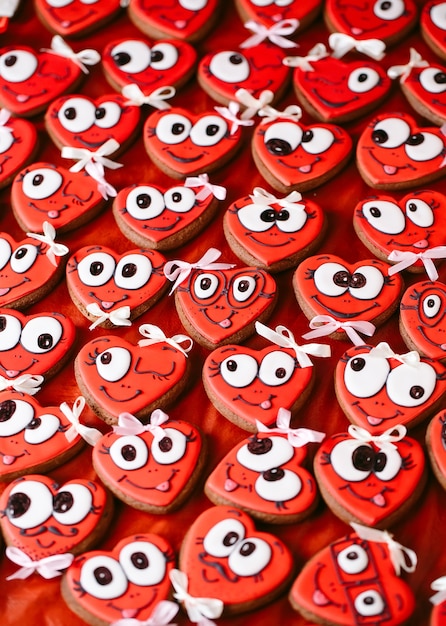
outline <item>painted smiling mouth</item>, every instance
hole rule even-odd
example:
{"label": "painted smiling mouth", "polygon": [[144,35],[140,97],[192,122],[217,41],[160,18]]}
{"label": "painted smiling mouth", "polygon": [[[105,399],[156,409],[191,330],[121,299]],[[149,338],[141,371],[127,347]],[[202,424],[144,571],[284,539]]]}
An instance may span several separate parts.
{"label": "painted smiling mouth", "polygon": [[429,337],[427,336],[423,326],[420,325],[416,327],[417,332],[418,331],[425,341],[437,348],[441,349],[442,351],[446,351],[446,341],[442,343],[438,343],[434,341]]}
{"label": "painted smiling mouth", "polygon": [[123,480],[133,487],[141,490],[158,491],[165,492],[170,491],[171,487],[171,483],[174,477],[180,470],[178,469],[172,469],[171,474],[168,478],[161,482],[153,486],[147,485],[142,483],[141,481],[137,483],[133,482],[129,478],[125,477],[117,482],[121,482]]}
{"label": "painted smiling mouth", "polygon": [[226,329],[231,327],[233,323],[232,318],[237,312],[232,309],[224,319],[216,320],[213,319],[209,316],[207,308],[203,308],[199,309],[209,323],[219,326]]}
{"label": "painted smiling mouth", "polygon": [[117,398],[111,395],[108,391],[105,386],[101,385],[99,389],[106,397],[114,402],[120,403],[132,401],[140,395],[142,394],[142,390],[137,389],[132,396],[127,397],[123,398]]}
{"label": "painted smiling mouth", "polygon": [[22,281],[14,285],[7,287],[0,287],[0,297],[5,295],[11,292],[12,290],[17,288],[28,282],[31,282],[29,278],[25,277],[24,277]]}
{"label": "painted smiling mouth", "polygon": [[348,491],[348,493],[357,499],[365,502],[369,502],[375,505],[380,508],[384,508],[388,505],[385,497],[385,492],[394,492],[394,490],[387,487],[385,487],[380,491],[379,491],[372,496],[364,496],[355,492],[350,484],[340,488],[340,489]]}
{"label": "painted smiling mouth", "polygon": [[64,211],[69,208],[69,205],[65,204],[59,207],[51,209],[45,208],[40,208],[33,203],[31,202],[27,205],[31,208],[39,212],[44,213],[51,219],[54,219],[58,217],[62,211]]}
{"label": "painted smiling mouth", "polygon": [[203,154],[198,155],[194,157],[183,157],[175,154],[169,150],[166,150],[166,153],[174,160],[181,163],[192,163],[197,161],[201,159],[203,155]]}
{"label": "painted smiling mouth", "polygon": [[368,423],[372,426],[378,426],[385,422],[389,420],[394,420],[399,417],[403,416],[404,414],[403,412],[397,409],[393,415],[380,417],[371,415],[364,410],[360,405],[359,401],[356,401],[351,404],[364,416]]}
{"label": "painted smiling mouth", "polygon": [[145,229],[158,232],[165,232],[174,229],[181,220],[181,217],[176,217],[174,222],[165,226],[160,226],[156,227],[148,224],[143,224],[141,228]]}
{"label": "painted smiling mouth", "polygon": [[295,242],[295,238],[291,237],[289,237],[286,241],[282,241],[278,243],[266,242],[260,241],[254,237],[252,233],[246,233],[249,239],[259,246],[263,246],[267,248],[271,248],[287,246],[288,244],[293,243]]}
{"label": "painted smiling mouth", "polygon": [[321,103],[328,107],[333,108],[342,107],[346,106],[355,102],[359,99],[357,96],[354,97],[349,100],[341,101],[331,101],[326,98],[319,93],[314,87],[312,92]]}
{"label": "painted smiling mouth", "polygon": [[377,158],[372,148],[367,148],[368,153],[370,158],[381,166],[385,174],[392,176],[398,173],[400,170],[409,169],[416,172],[416,168],[409,163],[401,166],[392,165],[384,163]]}
{"label": "painted smiling mouth", "polygon": [[[106,606],[116,611],[121,615],[123,619],[136,619],[139,614],[146,609],[152,605],[156,597],[157,593],[157,589],[150,588],[151,598],[144,605],[140,607],[122,608],[117,606],[112,602],[108,602]],[[146,594],[149,589],[149,587],[145,586],[144,589]]]}
{"label": "painted smiling mouth", "polygon": [[342,319],[355,319],[376,308],[380,308],[379,303],[375,301],[372,305],[360,311],[352,313],[345,311],[339,311],[331,308],[325,305],[319,300],[317,294],[311,297],[316,303],[318,305],[334,317]]}
{"label": "painted smiling mouth", "polygon": [[316,157],[312,163],[307,163],[299,166],[292,164],[288,163],[282,159],[278,158],[278,163],[284,167],[290,169],[296,170],[301,173],[306,174],[311,173],[314,166],[321,161],[321,157]]}
{"label": "painted smiling mouth", "polygon": [[272,406],[272,401],[278,396],[272,395],[274,394],[269,394],[268,398],[265,399],[261,402],[253,402],[249,401],[239,394],[233,398],[233,401],[240,401],[243,403],[253,407],[260,408],[264,410],[269,410]]}

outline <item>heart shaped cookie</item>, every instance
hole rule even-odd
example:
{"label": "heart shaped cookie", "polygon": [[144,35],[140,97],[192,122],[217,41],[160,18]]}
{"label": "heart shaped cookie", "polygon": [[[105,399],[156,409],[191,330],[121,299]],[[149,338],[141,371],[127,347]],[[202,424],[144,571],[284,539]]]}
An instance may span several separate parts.
{"label": "heart shaped cookie", "polygon": [[310,0],[304,3],[294,0],[235,0],[235,5],[243,22],[253,20],[269,28],[279,22],[284,20],[297,19],[299,22],[299,33],[307,26],[313,22],[320,13],[322,2],[319,0]]}
{"label": "heart shaped cookie", "polygon": [[[388,533],[355,525],[356,532],[333,542],[318,552],[306,563],[294,582],[289,595],[290,604],[308,620],[337,626],[366,624],[375,625],[386,623],[390,626],[397,626],[404,623],[413,613],[415,606],[414,594],[408,584],[397,575],[390,550]],[[404,560],[403,547],[395,541],[399,557]]]}
{"label": "heart shaped cookie", "polygon": [[430,0],[421,7],[420,24],[421,35],[427,44],[441,59],[446,60],[446,19],[444,9],[444,4],[443,0]]}
{"label": "heart shaped cookie", "polygon": [[190,527],[181,547],[178,567],[188,576],[188,591],[194,597],[216,598],[224,603],[224,615],[230,615],[259,607],[270,601],[284,591],[289,581],[293,568],[293,558],[288,549],[280,539],[269,533],[257,531],[251,518],[245,513],[232,507],[217,506],[204,511]]}
{"label": "heart shaped cookie", "polygon": [[98,189],[97,182],[84,171],[78,172],[71,172],[67,169],[57,165],[42,162],[38,162],[22,170],[14,179],[11,189],[11,204],[14,215],[21,228],[26,231],[39,232],[44,221],[48,221],[60,234],[75,229],[95,217],[104,206],[104,199]]}
{"label": "heart shaped cookie", "polygon": [[28,473],[45,472],[64,463],[77,453],[83,445],[83,441],[78,435],[70,440],[65,434],[72,426],[60,407],[43,406],[31,396],[13,391],[3,391],[0,395],[0,481],[9,481]]}
{"label": "heart shaped cookie", "polygon": [[411,116],[404,113],[384,113],[375,117],[363,131],[358,140],[356,151],[356,161],[359,172],[366,184],[376,189],[402,189],[428,183],[444,176],[444,159],[446,151],[446,138],[441,129],[434,127],[419,127]]}
{"label": "heart shaped cookie", "polygon": [[177,39],[153,41],[143,39],[134,38],[114,40],[106,45],[102,53],[102,65],[106,78],[113,88],[119,91],[128,84],[136,84],[145,95],[150,95],[155,89],[165,86],[172,86],[177,89],[186,83],[194,72],[197,56],[195,49],[185,41]]}
{"label": "heart shaped cookie", "polygon": [[416,440],[405,436],[406,428],[399,426],[373,438],[367,430],[350,425],[347,433],[339,433],[322,442],[316,453],[314,460],[314,470],[321,494],[329,508],[339,517],[347,523],[353,521],[380,528],[386,528],[405,515],[420,496],[425,486],[427,476],[425,459],[422,447]]}
{"label": "heart shaped cookie", "polygon": [[44,25],[52,32],[57,33],[65,37],[73,37],[84,36],[94,30],[97,30],[117,15],[121,7],[120,0],[73,0],[66,0],[62,2],[54,0],[34,0],[34,4],[37,15]]}
{"label": "heart shaped cookie", "polygon": [[446,414],[445,410],[440,410],[431,420],[426,431],[426,445],[429,458],[432,469],[437,479],[444,489],[446,489]]}
{"label": "heart shaped cookie", "polygon": [[62,580],[61,590],[62,596],[70,609],[88,623],[97,623],[110,624],[125,620],[149,621],[153,614],[154,608],[159,604],[173,604],[162,601],[169,596],[170,583],[169,574],[174,564],[174,557],[171,545],[162,537],[152,533],[141,533],[123,538],[111,551],[97,550],[84,553],[76,558],[67,570]]}
{"label": "heart shaped cookie", "polygon": [[3,109],[0,113],[0,189],[9,185],[14,177],[27,163],[31,161],[37,150],[38,146],[38,139],[36,129],[34,124],[24,119],[10,117],[9,111]]}
{"label": "heart shaped cookie", "polygon": [[1,513],[0,524],[6,544],[16,546],[33,560],[38,560],[52,555],[69,553],[76,554],[80,553],[102,538],[112,519],[113,507],[112,499],[98,482],[80,479],[73,479],[60,486],[51,477],[38,474],[31,474],[15,480],[6,487],[0,498],[0,507]]}
{"label": "heart shaped cookie", "polygon": [[324,233],[325,220],[322,210],[316,202],[305,199],[296,191],[284,198],[278,198],[261,188],[255,188],[253,194],[239,199],[232,203],[224,214],[223,225],[226,238],[233,252],[245,263],[273,272],[281,271],[297,265],[301,259],[306,257],[317,247]]}
{"label": "heart shaped cookie", "polygon": [[154,111],[146,120],[143,133],[144,145],[148,155],[159,168],[173,178],[179,179],[201,173],[210,172],[224,165],[235,153],[241,146],[242,135],[239,126],[233,133],[227,120],[215,110],[196,115],[184,109],[177,107],[172,107],[168,110]]}
{"label": "heart shaped cookie", "polygon": [[273,188],[283,193],[287,193],[293,190],[305,191],[321,185],[340,172],[350,158],[352,146],[352,140],[348,133],[341,127],[330,124],[318,124],[306,126],[292,119],[279,119],[260,124],[255,128],[252,139],[252,153],[256,166],[260,173]]}
{"label": "heart shaped cookie", "polygon": [[103,246],[85,246],[72,255],[67,264],[66,277],[68,289],[72,300],[85,316],[94,323],[92,327],[100,325],[106,328],[130,325],[132,320],[141,315],[160,299],[167,287],[167,281],[162,270],[166,259],[158,252],[151,250],[129,250],[120,255],[110,248]]}
{"label": "heart shaped cookie", "polygon": [[440,362],[420,356],[416,351],[401,355],[394,353],[387,343],[382,342],[375,347],[368,345],[356,346],[346,351],[336,365],[335,374],[335,392],[340,405],[347,417],[351,422],[368,430],[373,434],[379,434],[400,424],[409,428],[414,426],[436,410],[442,401],[446,390],[446,369]]}
{"label": "heart shaped cookie", "polygon": [[[75,360],[75,374],[78,385],[91,408],[108,424],[115,424],[120,413],[128,411],[142,420],[146,419],[155,408],[164,408],[173,402],[186,387],[189,369],[186,350],[174,338],[168,339],[161,330],[152,325],[142,325],[140,330],[145,338],[135,345],[116,335],[104,336],[92,340],[83,346]],[[189,339],[182,336],[178,336],[179,340]]]}

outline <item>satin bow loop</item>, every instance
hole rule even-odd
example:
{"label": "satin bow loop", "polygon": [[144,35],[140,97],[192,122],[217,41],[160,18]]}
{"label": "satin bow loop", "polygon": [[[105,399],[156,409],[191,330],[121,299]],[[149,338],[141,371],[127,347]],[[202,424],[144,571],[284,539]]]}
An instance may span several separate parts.
{"label": "satin bow loop", "polygon": [[[145,338],[138,342],[138,346],[143,347],[158,343],[165,342],[181,352],[187,357],[189,352],[192,348],[193,344],[193,340],[186,335],[181,334],[177,334],[170,338],[166,336],[164,332],[157,326],[153,324],[144,324],[139,327],[139,332]],[[180,344],[185,344],[185,347],[184,347]]]}
{"label": "satin bow loop", "polygon": [[310,64],[328,56],[330,56],[328,52],[325,45],[321,43],[317,43],[313,48],[312,47],[306,56],[295,56],[285,57],[283,60],[283,64],[289,67],[298,68],[304,71],[314,71],[314,67]]}
{"label": "satin bow loop", "polygon": [[418,253],[410,251],[393,250],[388,256],[388,260],[393,261],[397,263],[388,269],[388,275],[391,276],[396,273],[401,271],[414,264],[417,260],[421,260],[428,276],[431,281],[437,280],[439,275],[434,263],[433,264],[433,259],[441,259],[446,258],[446,246],[436,246]]}
{"label": "satin bow loop", "polygon": [[308,339],[320,337],[329,335],[339,330],[343,330],[347,335],[354,345],[363,345],[364,342],[358,333],[361,333],[371,337],[377,328],[370,322],[362,320],[342,322],[328,315],[317,315],[311,319],[309,325],[312,330],[301,337]]}
{"label": "satin bow loop", "polygon": [[363,428],[356,425],[350,424],[348,428],[348,433],[356,440],[366,443],[374,443],[378,448],[383,450],[388,449],[396,449],[395,442],[399,441],[404,438],[407,432],[405,425],[397,425],[388,429],[380,435],[373,435]]}
{"label": "satin bow loop", "polygon": [[250,119],[256,115],[259,111],[270,104],[274,98],[274,93],[270,90],[265,90],[260,93],[259,98],[255,98],[247,89],[241,88],[235,94],[236,99],[244,106],[246,107],[244,112],[240,115],[242,120]]}
{"label": "satin bow loop", "polygon": [[20,0],[0,0],[0,17],[7,18],[12,18],[17,10]]}
{"label": "satin bow loop", "polygon": [[179,605],[173,602],[166,600],[162,600],[154,608],[150,616],[147,620],[140,620],[136,618],[126,618],[120,619],[112,623],[110,626],[177,626],[170,621],[177,615],[179,609]]}
{"label": "satin bow loop", "polygon": [[380,342],[378,345],[370,350],[369,354],[371,357],[384,358],[388,359],[391,358],[395,359],[402,363],[412,367],[418,367],[421,362],[420,359],[420,354],[414,350],[404,354],[398,354],[393,351],[390,347],[388,343],[384,342]]}
{"label": "satin bow loop", "polygon": [[89,327],[90,331],[105,321],[109,320],[115,326],[131,326],[132,324],[130,317],[131,310],[129,306],[125,305],[110,312],[103,311],[95,301],[94,303],[90,303],[86,306],[86,310],[92,315],[98,318]]}
{"label": "satin bow loop", "polygon": [[80,416],[85,406],[85,399],[83,396],[79,396],[75,401],[71,409],[66,401],[60,405],[60,409],[72,426],[65,432],[65,436],[68,442],[72,442],[78,434],[83,439],[90,445],[94,446],[102,436],[101,432],[95,428],[89,427],[80,423]]}
{"label": "satin bow loop", "polygon": [[298,202],[303,199],[299,191],[293,191],[283,198],[278,198],[271,193],[260,187],[254,187],[252,196],[250,195],[253,204],[261,206],[270,206],[273,204],[277,204],[285,208],[292,209],[305,210],[305,204]]}
{"label": "satin bow loop", "polygon": [[413,48],[410,48],[410,56],[408,64],[396,65],[392,66],[387,69],[387,74],[391,79],[395,79],[400,77],[400,82],[404,82],[414,68],[428,67],[429,63],[423,59],[419,53]]}
{"label": "satin bow loop", "polygon": [[138,435],[149,432],[158,438],[163,435],[163,429],[161,429],[161,425],[169,420],[169,416],[160,409],[155,409],[152,413],[150,419],[150,423],[144,424],[136,417],[130,413],[126,412],[120,413],[118,417],[118,424],[113,426],[113,433],[120,436],[134,435]]}
{"label": "satin bow loop", "polygon": [[381,60],[385,55],[386,46],[384,42],[378,39],[355,40],[355,38],[343,33],[332,33],[329,37],[329,44],[333,51],[333,57],[339,59],[352,50],[365,54],[375,60]]}
{"label": "satin bow loop", "polygon": [[357,535],[362,539],[368,541],[387,544],[389,551],[391,561],[395,569],[396,574],[400,575],[401,570],[411,573],[416,570],[417,560],[417,556],[415,552],[394,540],[392,535],[386,531],[382,531],[375,528],[371,528],[351,521],[351,525],[354,529]]}
{"label": "satin bow loop", "polygon": [[256,46],[263,42],[266,39],[278,46],[282,48],[292,48],[298,45],[294,42],[291,41],[285,37],[292,34],[299,27],[299,21],[295,18],[281,20],[268,27],[258,22],[252,20],[245,23],[244,26],[248,29],[255,33],[239,45],[242,48],[247,48]]}
{"label": "satin bow loop", "polygon": [[14,546],[8,546],[6,549],[6,555],[11,561],[20,566],[20,569],[5,579],[8,580],[19,579],[23,580],[36,571],[45,579],[51,579],[61,575],[63,570],[69,567],[74,559],[74,555],[69,553],[52,555],[38,560],[32,560],[25,552]]}
{"label": "satin bow loop", "polygon": [[441,604],[442,602],[446,601],[446,575],[435,580],[431,584],[431,589],[437,592],[430,598],[430,602],[435,605]]}
{"label": "satin bow loop", "polygon": [[267,433],[278,433],[287,435],[288,442],[295,448],[299,448],[304,446],[311,442],[320,443],[325,437],[325,433],[305,428],[300,428],[294,429],[290,428],[291,418],[292,416],[290,411],[282,407],[279,408],[276,420],[276,427],[269,428],[259,421],[255,421],[257,430],[258,432]]}
{"label": "satin bow loop", "polygon": [[[203,617],[207,620],[211,619],[219,618],[223,611],[224,605],[223,601],[217,598],[197,597],[188,593],[188,578],[185,573],[176,569],[169,571],[169,576],[175,591],[173,595],[179,602],[183,603],[190,620],[195,623],[203,623]],[[213,622],[205,622],[207,623],[213,624]]]}
{"label": "satin bow loop", "polygon": [[53,225],[46,221],[43,224],[43,234],[31,233],[26,233],[28,237],[35,239],[45,244],[48,248],[46,254],[52,264],[57,267],[56,257],[61,257],[69,253],[69,249],[67,246],[55,242],[56,231]]}
{"label": "satin bow loop", "polygon": [[148,95],[145,95],[139,86],[135,82],[122,87],[122,95],[129,99],[123,104],[130,106],[143,106],[145,103],[159,110],[166,110],[172,107],[166,100],[171,99],[176,93],[174,86],[163,86],[156,89]]}
{"label": "satin bow loop", "polygon": [[212,195],[219,200],[224,200],[226,197],[226,188],[218,185],[214,185],[209,182],[209,177],[207,173],[203,173],[193,177],[187,177],[183,186],[191,188],[201,187],[201,190],[196,195],[197,201],[202,201]]}
{"label": "satin bow loop", "polygon": [[60,35],[55,35],[51,41],[51,49],[42,49],[42,51],[47,52],[70,59],[73,62],[81,69],[83,73],[87,74],[90,72],[86,66],[95,65],[100,62],[101,58],[100,54],[95,49],[84,49],[77,53],[70,47]]}
{"label": "satin bow loop", "polygon": [[169,294],[170,295],[181,283],[185,281],[194,269],[207,270],[221,270],[233,268],[235,264],[221,263],[214,263],[221,256],[221,252],[215,248],[211,248],[195,263],[189,263],[185,261],[178,260],[168,261],[164,267],[164,273],[167,279],[174,283]]}
{"label": "satin bow loop", "polygon": [[232,135],[237,131],[240,126],[252,126],[254,123],[254,121],[249,119],[244,119],[241,117],[237,117],[240,110],[240,106],[238,102],[230,101],[227,107],[215,106],[214,109],[225,119],[230,122],[231,122],[230,135]]}
{"label": "satin bow loop", "polygon": [[10,118],[11,114],[9,110],[5,108],[4,108],[0,110],[0,132],[11,134],[13,133],[13,129],[10,127],[6,126],[6,124]]}
{"label": "satin bow loop", "polygon": [[24,374],[14,379],[8,379],[0,375],[0,391],[11,389],[25,394],[34,395],[41,389],[41,385],[44,381],[44,377],[40,375]]}
{"label": "satin bow loop", "polygon": [[275,121],[279,119],[284,119],[289,120],[297,123],[301,119],[302,115],[302,108],[298,105],[288,105],[282,112],[268,105],[258,111],[258,115],[263,118],[260,123],[263,124]]}
{"label": "satin bow loop", "polygon": [[314,365],[308,355],[323,357],[329,357],[331,354],[330,346],[321,344],[310,344],[303,346],[298,345],[292,332],[284,326],[280,325],[274,330],[257,321],[256,320],[255,325],[257,333],[272,342],[281,347],[288,348],[294,351],[298,362],[301,368],[310,367]]}

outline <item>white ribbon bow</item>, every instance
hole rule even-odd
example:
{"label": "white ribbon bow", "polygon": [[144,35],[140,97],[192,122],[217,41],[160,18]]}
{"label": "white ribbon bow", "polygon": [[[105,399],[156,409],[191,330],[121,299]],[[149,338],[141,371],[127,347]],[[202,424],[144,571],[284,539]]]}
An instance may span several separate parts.
{"label": "white ribbon bow", "polygon": [[442,602],[446,601],[446,575],[435,580],[431,584],[431,590],[438,592],[430,598],[430,602],[435,605],[441,604]]}
{"label": "white ribbon bow", "polygon": [[387,75],[392,79],[400,78],[400,82],[404,82],[411,72],[413,68],[429,67],[429,63],[427,61],[423,60],[421,56],[414,48],[410,48],[410,58],[408,63],[404,65],[396,65],[389,67],[387,71]]}
{"label": "white ribbon bow", "polygon": [[241,115],[241,119],[245,120],[253,117],[262,109],[272,102],[274,98],[274,93],[270,90],[265,90],[260,93],[259,98],[255,98],[247,89],[241,88],[236,91],[235,96],[238,101],[246,108]]}
{"label": "white ribbon bow", "polygon": [[364,342],[358,333],[359,332],[368,336],[372,336],[377,328],[371,322],[358,320],[359,321],[352,321],[342,322],[328,315],[317,315],[311,319],[309,326],[313,330],[301,336],[306,339],[310,339],[329,335],[339,330],[343,330],[347,335],[354,345],[363,345]]}
{"label": "white ribbon bow", "polygon": [[393,442],[397,442],[404,438],[407,432],[405,425],[400,425],[390,428],[380,435],[372,435],[364,428],[351,424],[348,428],[348,433],[356,440],[366,443],[374,443],[380,450],[397,449]]}
{"label": "white ribbon bow", "polygon": [[420,354],[414,350],[404,354],[398,354],[394,352],[390,347],[388,343],[384,342],[380,342],[378,345],[370,350],[369,354],[371,357],[384,358],[388,359],[391,358],[395,359],[402,363],[415,368],[420,365]]}
{"label": "white ribbon bow", "polygon": [[260,206],[270,206],[273,204],[277,204],[282,207],[289,209],[305,210],[305,204],[298,202],[303,198],[299,191],[294,191],[282,198],[278,198],[271,193],[260,187],[254,187],[252,195],[249,196],[254,204]]}
{"label": "white ribbon bow", "polygon": [[56,257],[61,257],[69,253],[69,248],[63,244],[59,244],[55,242],[56,231],[53,225],[46,221],[43,224],[43,234],[30,233],[26,233],[28,237],[38,240],[48,246],[46,254],[52,264],[57,267]]}
{"label": "white ribbon bow", "polygon": [[186,280],[187,278],[194,269],[207,270],[221,270],[233,268],[235,264],[221,263],[214,263],[221,256],[221,252],[215,248],[211,248],[195,263],[189,263],[185,261],[178,260],[168,261],[164,267],[164,274],[171,282],[175,281],[169,295],[172,294],[176,287]]}
{"label": "white ribbon bow", "polygon": [[329,54],[324,44],[319,43],[312,47],[306,56],[301,56],[285,57],[282,62],[286,66],[295,68],[299,68],[303,71],[315,71],[311,63],[316,62],[321,59],[327,57]]}
{"label": "white ribbon bow", "polygon": [[301,368],[310,367],[314,365],[308,355],[323,357],[331,357],[331,348],[327,345],[314,343],[303,346],[298,345],[295,340],[292,332],[284,326],[280,325],[274,330],[257,321],[256,320],[255,325],[257,333],[278,346],[294,350],[297,360]]}
{"label": "white ribbon bow", "polygon": [[0,110],[0,132],[11,134],[13,133],[13,129],[10,127],[6,126],[6,124],[10,118],[11,114],[9,110],[8,110],[4,108]]}
{"label": "white ribbon bow", "polygon": [[384,42],[378,39],[357,40],[349,35],[342,33],[332,33],[329,37],[329,44],[333,51],[332,57],[339,59],[353,49],[370,57],[376,60],[381,60],[385,55],[385,50],[386,46]]}
{"label": "white ribbon bow", "polygon": [[6,555],[11,561],[20,566],[20,569],[13,574],[7,577],[6,580],[20,579],[24,579],[30,576],[33,572],[37,571],[44,579],[50,579],[61,575],[63,570],[69,567],[74,559],[74,555],[69,553],[52,555],[38,560],[32,560],[25,552],[14,546],[8,546],[6,549]]}
{"label": "white ribbon bow", "polygon": [[163,429],[160,428],[162,424],[169,420],[169,416],[160,409],[156,409],[152,412],[149,424],[143,424],[140,420],[130,413],[126,412],[121,413],[118,417],[118,424],[113,426],[113,433],[120,436],[135,435],[139,435],[145,432],[151,432],[154,436],[157,435],[162,437]]}
{"label": "white ribbon bow", "polygon": [[[195,623],[201,623],[212,624],[214,623],[207,620],[218,618],[222,615],[224,604],[222,600],[216,598],[194,597],[188,593],[188,575],[178,569],[174,569],[169,572],[170,579],[175,591],[173,595],[179,602],[183,603],[190,620]],[[204,617],[206,621],[202,621]]]}
{"label": "white ribbon bow", "polygon": [[289,48],[296,47],[297,44],[285,38],[285,36],[290,35],[299,27],[299,20],[293,18],[281,20],[269,27],[255,21],[247,21],[244,25],[247,29],[252,30],[254,34],[240,44],[240,48],[247,48],[256,46],[266,39],[278,46],[282,48]]}
{"label": "white ribbon bow", "polygon": [[133,83],[124,86],[122,89],[122,95],[129,99],[123,104],[130,106],[143,106],[145,103],[159,110],[166,110],[172,107],[171,105],[165,101],[175,96],[176,91],[173,86],[163,86],[156,89],[146,96],[137,84]]}
{"label": "white ribbon bow", "polygon": [[11,389],[20,392],[31,395],[35,395],[39,391],[44,380],[44,376],[36,375],[24,374],[15,379],[8,379],[0,375],[0,391]]}
{"label": "white ribbon bow", "polygon": [[86,306],[86,310],[92,315],[99,318],[88,327],[90,331],[105,321],[109,319],[114,326],[131,326],[132,324],[131,320],[129,319],[131,311],[130,307],[126,305],[119,307],[110,313],[102,310],[97,303],[91,303]]}
{"label": "white ribbon bow", "polygon": [[386,531],[382,531],[374,528],[370,528],[351,521],[351,525],[354,529],[357,535],[362,539],[368,541],[387,544],[389,551],[391,561],[398,576],[402,570],[411,573],[415,571],[417,563],[417,554],[412,550],[403,546],[394,540],[392,535]]}
{"label": "white ribbon bow", "polygon": [[436,246],[417,253],[410,251],[393,250],[388,256],[388,260],[396,262],[397,263],[388,269],[388,275],[391,276],[396,273],[401,271],[414,264],[417,260],[421,260],[425,268],[427,274],[430,280],[434,281],[438,279],[438,273],[432,259],[439,259],[446,258],[446,246]]}
{"label": "white ribbon bow", "polygon": [[77,53],[68,45],[60,35],[55,35],[51,41],[51,49],[42,49],[42,51],[52,53],[69,59],[75,63],[86,75],[90,72],[86,66],[96,65],[101,59],[100,53],[93,49],[85,49]]}
{"label": "white ribbon bow", "polygon": [[209,178],[207,173],[197,175],[196,177],[187,177],[183,186],[191,188],[202,187],[202,188],[196,195],[197,201],[203,201],[211,195],[215,197],[219,200],[224,200],[226,197],[226,188],[218,185],[214,185],[209,182]]}
{"label": "white ribbon bow", "polygon": [[293,447],[298,448],[302,447],[311,442],[320,443],[325,437],[325,433],[305,428],[294,429],[290,428],[291,416],[291,412],[288,410],[281,407],[278,411],[276,422],[276,427],[269,428],[256,419],[256,425],[258,432],[267,433],[275,433],[286,434],[288,441]]}
{"label": "white ribbon bow", "polygon": [[[193,340],[186,335],[181,334],[177,334],[170,338],[166,336],[164,332],[157,326],[152,324],[145,324],[139,327],[139,332],[146,339],[143,339],[138,342],[138,346],[143,347],[161,342],[165,342],[181,352],[187,357],[189,352],[192,348],[193,344]],[[186,347],[182,348],[181,343],[186,344]]]}
{"label": "white ribbon bow", "polygon": [[17,10],[20,0],[0,0],[0,17],[12,18]]}
{"label": "white ribbon bow", "polygon": [[65,432],[65,436],[68,442],[72,442],[78,435],[84,439],[89,445],[94,446],[102,436],[102,433],[97,429],[81,424],[79,420],[81,414],[85,406],[85,399],[83,396],[79,396],[75,401],[72,408],[65,402],[60,405],[60,409],[72,426]]}
{"label": "white ribbon bow", "polygon": [[140,620],[136,618],[126,618],[120,619],[112,623],[110,626],[177,626],[170,621],[175,617],[178,612],[179,608],[178,604],[167,600],[162,600],[154,608],[150,616],[147,620]]}
{"label": "white ribbon bow", "polygon": [[230,101],[228,107],[224,107],[216,106],[214,108],[223,118],[230,122],[231,122],[230,135],[232,135],[237,131],[240,126],[252,126],[255,122],[252,120],[239,118],[238,115],[240,108],[240,104],[234,101]]}
{"label": "white ribbon bow", "polygon": [[298,122],[302,116],[302,110],[300,106],[296,105],[290,105],[286,107],[282,112],[268,105],[259,111],[258,115],[263,118],[260,123],[263,124],[275,121],[278,119],[286,119],[294,122]]}

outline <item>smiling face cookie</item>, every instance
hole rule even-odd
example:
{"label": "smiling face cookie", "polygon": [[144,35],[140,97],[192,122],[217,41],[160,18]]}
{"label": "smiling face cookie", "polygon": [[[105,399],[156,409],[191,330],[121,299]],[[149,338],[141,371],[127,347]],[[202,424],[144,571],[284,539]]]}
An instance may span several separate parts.
{"label": "smiling face cookie", "polygon": [[426,442],[427,450],[432,469],[437,479],[444,489],[446,489],[446,414],[443,409],[433,417],[430,422],[426,431]]}
{"label": "smiling face cookie", "polygon": [[401,90],[412,107],[421,115],[435,124],[441,126],[446,120],[446,68],[438,64],[429,63],[427,67],[413,67],[408,75],[405,79],[400,81]]}
{"label": "smiling face cookie", "polygon": [[38,146],[38,139],[36,129],[34,124],[24,119],[9,117],[9,112],[4,110],[0,112],[0,189],[5,187],[10,184],[13,178],[32,158],[36,153]]}
{"label": "smiling face cookie", "polygon": [[446,11],[445,2],[441,0],[431,0],[423,5],[421,13],[420,20],[421,33],[424,40],[437,55],[444,60],[446,60]]}
{"label": "smiling face cookie", "polygon": [[321,4],[320,0],[313,0],[303,3],[298,0],[236,0],[235,5],[244,23],[245,21],[253,20],[269,28],[278,22],[283,20],[296,19],[299,21],[299,32],[315,20],[321,9]]}
{"label": "smiling face cookie", "polygon": [[119,12],[121,5],[119,0],[34,0],[35,9],[39,18],[48,29],[65,37],[70,37],[83,36],[91,31],[99,28],[111,19]]}

